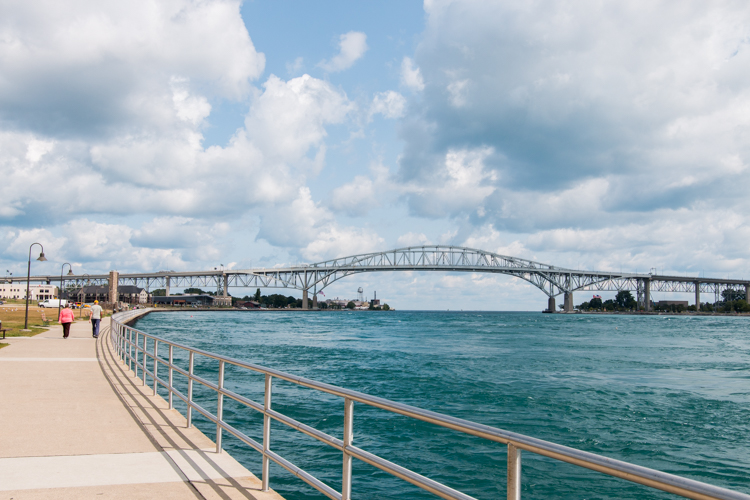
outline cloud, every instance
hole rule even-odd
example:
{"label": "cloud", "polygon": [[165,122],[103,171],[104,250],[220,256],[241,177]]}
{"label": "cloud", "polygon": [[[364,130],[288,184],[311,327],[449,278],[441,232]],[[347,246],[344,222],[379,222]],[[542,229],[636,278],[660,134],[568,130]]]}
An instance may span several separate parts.
{"label": "cloud", "polygon": [[63,4],[55,1],[15,2],[5,6],[0,24],[0,64],[3,68],[3,79],[0,85],[0,122],[17,129],[67,137],[102,136],[113,133],[113,127],[134,126],[146,120],[156,124],[169,117],[173,99],[169,83],[174,77],[187,79],[208,95],[233,99],[245,97],[251,89],[251,81],[258,78],[264,69],[265,57],[256,51],[239,14],[240,1],[193,2],[182,0],[155,4],[148,0],[133,0],[127,7],[113,3],[79,0]]}
{"label": "cloud", "polygon": [[342,71],[351,67],[357,60],[361,58],[368,49],[366,41],[366,33],[352,31],[339,36],[339,44],[340,52],[330,60],[326,61],[322,61],[317,65],[328,72],[334,73]]}
{"label": "cloud", "polygon": [[328,206],[335,211],[344,213],[350,216],[365,216],[373,209],[390,203],[401,189],[393,180],[387,167],[379,163],[373,163],[370,167],[368,175],[358,175],[350,182],[333,189]]}
{"label": "cloud", "polygon": [[413,212],[426,217],[444,217],[477,210],[482,217],[485,210],[482,203],[497,189],[492,185],[498,181],[497,173],[486,166],[485,159],[493,153],[491,147],[472,150],[450,150],[445,154],[442,164],[435,165],[436,168],[423,177],[409,183],[405,190],[409,205]]}
{"label": "cloud", "polygon": [[423,233],[417,233],[409,232],[398,237],[397,242],[398,247],[405,247],[416,246],[431,245],[429,238]]}
{"label": "cloud", "polygon": [[286,82],[273,75],[263,85],[265,90],[253,103],[245,123],[248,136],[266,156],[284,161],[297,160],[307,153],[311,147],[319,146],[326,135],[325,125],[341,123],[354,106],[343,93],[339,92],[326,82],[307,75],[292,79]]}
{"label": "cloud", "polygon": [[401,66],[401,83],[408,88],[415,91],[420,91],[424,90],[425,86],[423,78],[420,69],[414,65],[414,61],[408,57],[404,57]]}
{"label": "cloud", "polygon": [[275,207],[264,214],[258,236],[274,246],[297,248],[300,256],[310,262],[323,260],[339,256],[382,249],[384,242],[375,232],[364,229],[342,226],[336,222],[333,214],[320,204],[313,201],[309,187],[299,189],[297,197],[292,203],[284,207]]}
{"label": "cloud", "polygon": [[[646,14],[641,4],[606,6],[592,1],[575,4],[511,2],[503,3],[435,1],[425,3],[427,26],[414,57],[427,84],[420,96],[412,96],[409,105],[414,111],[404,122],[400,134],[406,143],[398,171],[403,180],[426,179],[436,170],[440,171],[449,151],[491,148],[494,153],[485,160],[503,182],[493,186],[526,193],[557,193],[598,178],[609,187],[597,209],[607,214],[640,209],[689,207],[699,199],[718,205],[742,195],[732,187],[750,181],[748,172],[750,127],[750,93],[742,82],[750,66],[750,47],[746,27],[750,20],[750,7],[740,4],[685,2],[677,11],[667,2],[649,2]],[[415,63],[404,58],[401,75],[405,85],[418,89],[406,75],[415,75]],[[432,216],[435,211],[426,204],[424,215]],[[727,176],[712,176],[711,171],[725,171]]]}
{"label": "cloud", "polygon": [[369,117],[371,118],[376,114],[381,114],[385,117],[391,119],[396,119],[401,117],[404,115],[406,104],[406,100],[400,93],[393,91],[389,91],[376,94],[373,99],[369,112]]}

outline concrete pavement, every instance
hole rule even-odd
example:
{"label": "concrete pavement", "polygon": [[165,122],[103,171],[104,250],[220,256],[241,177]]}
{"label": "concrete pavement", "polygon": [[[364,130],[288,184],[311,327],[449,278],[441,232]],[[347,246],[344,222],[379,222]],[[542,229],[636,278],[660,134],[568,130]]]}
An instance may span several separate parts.
{"label": "concrete pavement", "polygon": [[175,410],[171,410],[161,397],[151,395],[151,389],[143,386],[113,355],[107,331],[109,319],[104,319],[102,327],[103,332],[98,340],[93,339],[88,322],[73,323],[69,340],[62,339],[62,330],[59,325],[35,337],[6,339],[10,345],[0,351],[0,498],[17,500],[44,498],[148,499],[157,498],[284,500],[273,491],[261,492],[259,480],[225,452],[216,455],[215,444],[195,428],[185,429],[186,420]]}

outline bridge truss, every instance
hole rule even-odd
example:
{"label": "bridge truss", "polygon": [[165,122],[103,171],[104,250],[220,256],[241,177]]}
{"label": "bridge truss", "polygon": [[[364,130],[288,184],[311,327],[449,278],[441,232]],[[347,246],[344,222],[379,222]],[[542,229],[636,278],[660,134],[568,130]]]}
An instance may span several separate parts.
{"label": "bridge truss", "polygon": [[[289,288],[303,291],[303,299],[306,305],[308,291],[318,292],[335,282],[351,275],[368,272],[430,271],[504,274],[527,281],[538,288],[551,299],[549,303],[554,309],[554,297],[565,294],[565,310],[572,309],[572,292],[577,291],[635,291],[641,304],[649,304],[651,291],[695,293],[698,302],[701,293],[714,294],[718,302],[724,290],[730,289],[750,291],[750,281],[742,280],[668,276],[647,274],[573,270],[471,248],[436,245],[404,248],[338,258],[312,264],[287,267],[187,272],[163,271],[152,273],[124,273],[118,275],[118,285],[134,285],[150,290],[157,288],[216,288],[226,294],[229,287],[264,288]],[[110,275],[78,275],[63,277],[68,285],[107,285]],[[51,283],[60,281],[60,276],[33,276],[30,281]],[[26,278],[13,278],[18,282],[25,282]]]}

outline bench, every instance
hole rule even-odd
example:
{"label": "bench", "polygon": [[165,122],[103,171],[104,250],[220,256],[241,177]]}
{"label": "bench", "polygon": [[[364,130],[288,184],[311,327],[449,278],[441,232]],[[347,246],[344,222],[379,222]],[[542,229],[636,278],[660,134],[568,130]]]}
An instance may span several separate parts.
{"label": "bench", "polygon": [[0,329],[0,331],[1,331],[3,335],[3,339],[7,338],[6,337],[6,332],[10,330],[11,329],[7,328],[5,329]]}

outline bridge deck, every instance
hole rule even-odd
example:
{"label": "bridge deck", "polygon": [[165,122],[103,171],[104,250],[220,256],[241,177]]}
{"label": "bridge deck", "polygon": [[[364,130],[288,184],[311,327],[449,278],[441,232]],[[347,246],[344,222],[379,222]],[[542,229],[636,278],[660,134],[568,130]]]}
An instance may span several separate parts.
{"label": "bridge deck", "polygon": [[157,397],[113,357],[105,333],[98,340],[92,339],[88,322],[74,323],[69,340],[62,340],[62,327],[56,326],[34,338],[9,338],[6,342],[12,345],[0,350],[0,420],[0,497],[21,499],[46,498],[89,498],[232,499],[283,500],[276,492],[260,492],[260,481],[225,452],[216,455],[214,443],[195,428],[185,429],[186,420],[175,410],[171,410],[161,397]]}

